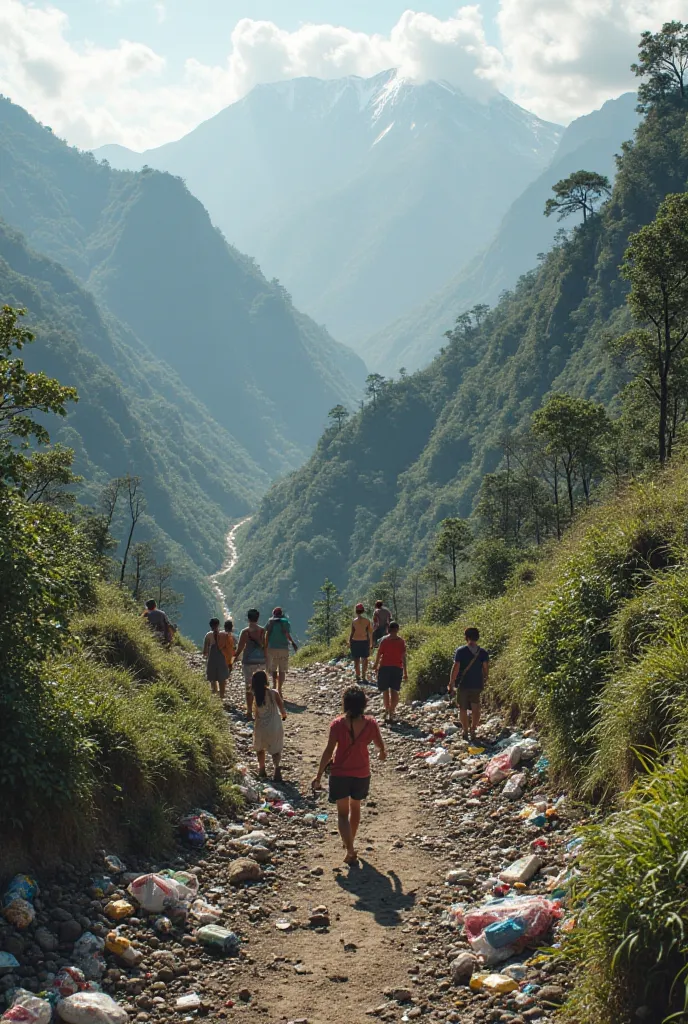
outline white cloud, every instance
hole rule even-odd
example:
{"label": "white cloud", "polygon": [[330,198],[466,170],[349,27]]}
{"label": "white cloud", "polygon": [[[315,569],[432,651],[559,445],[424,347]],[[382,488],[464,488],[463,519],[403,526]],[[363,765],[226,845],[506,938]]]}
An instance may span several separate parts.
{"label": "white cloud", "polygon": [[[498,87],[541,116],[565,122],[635,85],[628,67],[635,56],[639,31],[656,28],[669,17],[688,19],[688,0],[500,0],[498,24],[502,42],[499,48],[487,44],[479,4],[460,7],[454,16],[443,20],[430,14],[406,10],[388,35],[359,33],[341,26],[307,24],[290,33],[271,22],[241,19],[232,33],[226,63],[212,67],[190,57],[180,70],[168,67],[164,57],[140,42],[122,40],[110,48],[69,41],[68,17],[48,0],[0,0],[0,90],[69,140],[85,147],[116,141],[140,150],[178,137],[260,83],[307,75],[332,78],[350,74],[368,76],[394,66],[416,81],[443,77],[479,97]],[[145,0],[160,22],[166,18],[165,0]],[[102,0],[116,6],[133,0]]]}
{"label": "white cloud", "polygon": [[443,21],[429,14],[406,11],[388,36],[370,35],[331,25],[305,25],[293,32],[285,31],[273,23],[242,19],[232,33],[232,47],[228,70],[232,95],[243,95],[256,84],[308,75],[326,78],[355,74],[367,77],[392,67],[398,67],[404,75],[417,80],[445,78],[471,92],[484,91],[490,80],[501,69],[501,55],[486,43],[480,11],[476,5],[460,8],[456,16]]}
{"label": "white cloud", "polygon": [[508,69],[508,88],[511,95],[525,106],[544,117],[564,121],[593,109],[609,98],[636,87],[637,82],[628,67],[636,55],[639,36],[644,29],[656,30],[670,18],[688,19],[688,0],[501,0],[498,23],[502,40],[502,50]]}

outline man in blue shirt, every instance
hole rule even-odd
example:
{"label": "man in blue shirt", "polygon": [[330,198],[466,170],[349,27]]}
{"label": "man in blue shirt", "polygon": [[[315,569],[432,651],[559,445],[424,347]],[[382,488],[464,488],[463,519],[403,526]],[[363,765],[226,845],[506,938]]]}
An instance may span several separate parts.
{"label": "man in blue shirt", "polygon": [[466,644],[456,649],[448,689],[449,693],[453,695],[458,681],[458,703],[464,741],[469,739],[469,708],[471,713],[470,730],[470,739],[476,741],[476,733],[480,722],[481,700],[481,693],[488,679],[489,667],[489,654],[477,644],[480,636],[478,628],[470,627],[465,632]]}

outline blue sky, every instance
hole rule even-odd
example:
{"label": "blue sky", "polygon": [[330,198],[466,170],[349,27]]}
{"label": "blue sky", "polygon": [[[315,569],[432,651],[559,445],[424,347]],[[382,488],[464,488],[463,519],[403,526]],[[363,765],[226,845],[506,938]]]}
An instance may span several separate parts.
{"label": "blue sky", "polygon": [[[294,30],[305,22],[336,24],[367,33],[388,33],[409,5],[391,0],[164,0],[165,17],[162,24],[154,2],[146,0],[63,0],[57,5],[69,15],[72,37],[76,40],[87,37],[103,45],[114,45],[122,36],[143,41],[178,62],[190,56],[219,62],[225,57],[233,28],[241,18],[273,21],[285,29]],[[494,21],[500,0],[484,0],[480,4],[485,20],[486,34],[493,44],[499,39]],[[459,4],[454,0],[434,0],[421,8],[440,19],[446,19],[455,13]]]}
{"label": "blue sky", "polygon": [[368,76],[393,66],[412,82],[441,78],[485,102],[498,90],[544,119],[563,124],[636,86],[630,70],[642,29],[656,30],[668,18],[688,19],[688,0],[476,0],[465,5],[455,0],[427,0],[412,7],[392,0],[0,0],[0,90],[71,142],[86,149],[114,141],[141,150],[178,138],[261,83],[307,75],[334,78],[349,74]]}

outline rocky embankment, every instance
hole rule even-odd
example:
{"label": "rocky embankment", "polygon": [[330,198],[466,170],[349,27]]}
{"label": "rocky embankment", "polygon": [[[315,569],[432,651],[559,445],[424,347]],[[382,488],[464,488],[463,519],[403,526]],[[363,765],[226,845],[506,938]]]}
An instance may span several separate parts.
{"label": "rocky embankment", "polygon": [[[384,764],[374,763],[371,796],[364,810],[358,845],[359,865],[345,868],[333,811],[323,793],[314,798],[308,789],[343,687],[351,682],[351,670],[342,666],[319,666],[289,674],[283,785],[261,784],[255,779],[250,727],[239,712],[243,686],[235,679],[228,714],[234,733],[246,803],[237,819],[200,814],[206,837],[194,821],[181,827],[178,849],[154,862],[105,850],[86,871],[68,863],[52,878],[38,877],[39,894],[29,893],[23,919],[7,909],[0,931],[0,989],[14,1005],[9,1019],[48,1024],[50,1010],[70,1024],[189,1021],[195,1018],[321,1024],[378,1020],[548,1022],[566,994],[567,971],[559,958],[538,953],[536,948],[555,945],[572,922],[565,907],[567,877],[575,868],[574,824],[565,799],[550,784],[536,736],[503,726],[501,718],[488,719],[476,749],[461,740],[453,711],[442,698],[401,710],[399,724],[384,730],[390,756]],[[70,993],[90,984],[114,999],[80,1018]],[[135,883],[145,874],[161,874],[173,893],[150,911],[140,904],[160,897],[154,883]],[[218,923],[224,948],[208,944],[207,924]],[[48,994],[51,1006],[37,1002],[30,1010],[28,993]],[[371,712],[380,714],[382,704],[371,686]]]}

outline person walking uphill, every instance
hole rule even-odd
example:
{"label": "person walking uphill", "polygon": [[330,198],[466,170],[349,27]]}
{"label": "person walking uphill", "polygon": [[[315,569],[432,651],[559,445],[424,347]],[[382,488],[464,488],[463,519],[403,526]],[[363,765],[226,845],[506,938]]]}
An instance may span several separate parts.
{"label": "person walking uphill", "polygon": [[399,624],[393,620],[389,625],[389,634],[381,639],[377,653],[374,670],[377,674],[378,688],[382,694],[385,710],[385,720],[391,725],[394,720],[394,714],[399,701],[402,682],[408,680],[406,656],[406,643],[399,635]]}
{"label": "person walking uphill", "polygon": [[281,607],[276,607],[266,626],[265,632],[266,638],[266,658],[268,670],[273,679],[273,686],[282,695],[283,687],[288,669],[289,653],[290,642],[295,652],[298,648],[291,635],[289,619],[284,615]]}
{"label": "person walking uphill", "polygon": [[[350,652],[355,664],[356,683],[367,682],[367,674],[368,662],[373,642],[372,623],[365,615],[365,609],[363,603],[358,603],[355,608],[356,616],[353,620],[350,637]],[[363,675],[361,680],[361,666]]]}
{"label": "person walking uphill", "polygon": [[248,626],[241,631],[235,657],[237,661],[242,656],[242,665],[244,678],[247,715],[250,719],[252,715],[254,696],[251,684],[254,672],[266,670],[265,651],[265,629],[258,624],[260,614],[257,609],[250,609],[247,614]]}
{"label": "person walking uphill", "polygon": [[373,615],[373,642],[378,645],[382,638],[388,634],[392,617],[390,609],[383,604],[382,600],[375,601],[375,609]]}
{"label": "person walking uphill", "polygon": [[155,600],[151,599],[145,602],[146,609],[142,614],[142,616],[149,626],[164,644],[169,645],[172,643],[174,636],[174,629],[167,615],[163,610],[158,608]]}
{"label": "person walking uphill", "polygon": [[376,718],[363,715],[368,699],[360,686],[355,685],[347,688],[343,695],[343,714],[331,723],[328,742],[321,758],[317,774],[312,783],[313,790],[320,788],[322,777],[334,753],[329,779],[329,802],[337,804],[338,828],[346,850],[345,863],[351,865],[358,859],[354,843],[360,820],[360,802],[368,796],[370,785],[370,764],[368,747],[371,742],[378,748],[380,761],[386,760],[386,749]]}
{"label": "person walking uphill", "polygon": [[469,708],[471,713],[470,730],[470,738],[475,742],[477,729],[480,723],[481,705],[481,693],[487,681],[489,672],[489,653],[478,645],[480,635],[478,629],[470,627],[465,630],[466,645],[460,647],[456,650],[448,688],[450,694],[454,694],[458,680],[458,702],[464,741],[469,738]]}
{"label": "person walking uphill", "polygon": [[206,678],[211,684],[211,691],[217,694],[219,688],[220,698],[224,700],[227,680],[230,674],[233,651],[233,639],[220,629],[220,619],[214,618],[209,621],[210,630],[205,637],[203,649],[203,655],[206,659]]}
{"label": "person walking uphill", "polygon": [[278,783],[283,781],[281,771],[279,767],[284,743],[283,723],[287,717],[281,695],[275,690],[270,689],[267,673],[260,670],[253,673],[251,685],[255,701],[255,723],[253,741],[253,748],[257,755],[260,778],[266,778],[266,752],[271,755],[274,766],[274,782]]}

